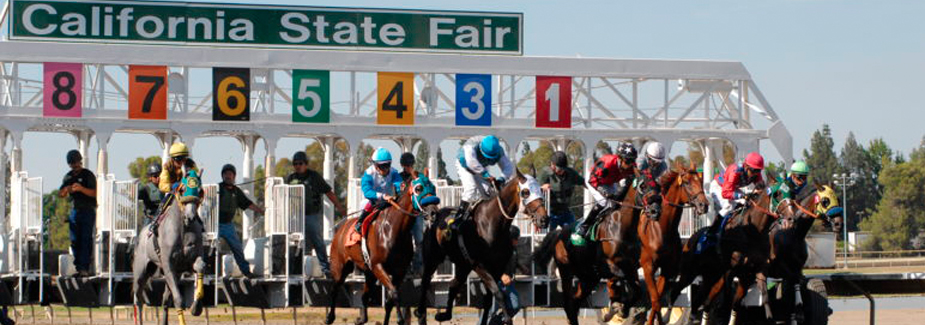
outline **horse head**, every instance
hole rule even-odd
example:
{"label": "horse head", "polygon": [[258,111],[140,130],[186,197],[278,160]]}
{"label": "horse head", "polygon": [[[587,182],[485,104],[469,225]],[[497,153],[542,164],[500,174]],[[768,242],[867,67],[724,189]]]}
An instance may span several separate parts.
{"label": "horse head", "polygon": [[414,210],[422,213],[426,221],[432,221],[439,211],[440,198],[436,195],[436,186],[431,182],[427,176],[421,175],[415,171],[413,174],[413,178],[410,187]]}
{"label": "horse head", "polygon": [[818,216],[823,217],[823,224],[828,228],[837,233],[841,232],[844,225],[843,209],[840,205],[835,191],[830,185],[822,185],[814,183],[817,192],[813,200],[815,205],[814,212]]}
{"label": "horse head", "polygon": [[692,161],[688,169],[679,163],[676,166],[677,173],[676,182],[683,190],[682,202],[691,203],[694,207],[697,215],[702,215],[707,213],[711,202],[704,192],[702,176],[697,171]]}
{"label": "horse head", "polygon": [[548,224],[548,214],[545,204],[544,193],[539,184],[533,176],[523,174],[518,170],[516,170],[516,177],[506,185],[502,193],[509,193],[515,190],[517,191],[516,199],[520,202],[520,208],[526,215],[530,216],[534,225],[540,228],[546,228]]}

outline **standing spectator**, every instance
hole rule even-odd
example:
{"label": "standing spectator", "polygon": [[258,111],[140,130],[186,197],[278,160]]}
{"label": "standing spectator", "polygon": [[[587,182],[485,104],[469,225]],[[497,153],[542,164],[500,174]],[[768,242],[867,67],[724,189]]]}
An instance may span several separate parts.
{"label": "standing spectator", "polygon": [[331,187],[320,174],[308,168],[308,158],[305,152],[301,151],[294,153],[292,161],[294,172],[286,177],[286,184],[304,186],[305,214],[305,252],[307,253],[312,246],[316,256],[326,277],[330,278],[329,263],[323,238],[323,202],[322,195],[326,195],[341,216],[346,214],[346,209],[338,200]]}
{"label": "standing spectator", "polygon": [[159,206],[162,201],[164,195],[158,188],[160,174],[162,170],[160,164],[156,163],[153,163],[147,167],[147,182],[139,186],[137,192],[137,197],[142,203],[144,216],[143,223],[145,226],[151,223],[157,216]]}
{"label": "standing spectator", "polygon": [[70,150],[65,157],[71,170],[64,176],[62,184],[59,189],[59,197],[69,196],[72,206],[68,220],[72,253],[75,257],[75,267],[79,275],[83,277],[89,276],[90,261],[92,254],[93,239],[97,202],[96,179],[94,174],[83,167],[82,162],[83,157],[78,150]]}
{"label": "standing spectator", "polygon": [[540,175],[538,180],[542,185],[543,191],[549,191],[550,215],[549,231],[554,231],[558,225],[563,228],[568,228],[575,220],[574,214],[569,208],[569,204],[575,187],[585,187],[585,182],[578,172],[568,166],[567,155],[561,151],[557,151],[552,155],[552,160],[548,169],[544,169]]}
{"label": "standing spectator", "polygon": [[223,180],[219,187],[219,227],[218,231],[219,237],[224,239],[229,246],[236,262],[243,275],[249,278],[255,277],[250,270],[250,266],[244,257],[242,244],[237,235],[233,219],[236,214],[238,209],[250,209],[260,214],[264,214],[264,209],[254,204],[239,187],[235,185],[236,169],[232,164],[227,164],[222,167],[221,174]]}

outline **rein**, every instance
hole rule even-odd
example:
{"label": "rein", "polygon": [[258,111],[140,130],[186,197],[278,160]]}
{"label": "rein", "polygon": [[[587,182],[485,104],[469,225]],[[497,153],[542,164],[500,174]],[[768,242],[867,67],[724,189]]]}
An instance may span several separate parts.
{"label": "rein", "polygon": [[760,206],[754,200],[750,199],[748,199],[749,204],[750,204],[756,209],[760,212],[765,214],[775,219],[779,219],[780,215],[776,213],[772,212],[765,208]]}

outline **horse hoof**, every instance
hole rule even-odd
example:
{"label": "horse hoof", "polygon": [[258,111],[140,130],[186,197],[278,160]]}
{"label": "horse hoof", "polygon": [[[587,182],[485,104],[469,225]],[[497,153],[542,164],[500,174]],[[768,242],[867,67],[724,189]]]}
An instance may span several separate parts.
{"label": "horse hoof", "polygon": [[355,320],[355,325],[362,325],[368,322],[366,321],[368,320],[359,317]]}
{"label": "horse hoof", "polygon": [[203,305],[202,300],[194,300],[193,305],[192,305],[190,310],[191,314],[192,315],[197,317],[201,315],[203,310]]}
{"label": "horse hoof", "polygon": [[333,324],[335,320],[335,315],[333,314],[328,314],[326,318],[325,323],[327,325]]}
{"label": "horse hoof", "polygon": [[419,309],[415,309],[414,314],[415,317],[419,318],[419,319],[424,317],[425,315],[424,311],[422,309],[418,308]]}
{"label": "horse hoof", "polygon": [[439,322],[444,322],[449,321],[452,317],[450,313],[446,312],[437,312],[439,313],[435,314],[435,320]]}

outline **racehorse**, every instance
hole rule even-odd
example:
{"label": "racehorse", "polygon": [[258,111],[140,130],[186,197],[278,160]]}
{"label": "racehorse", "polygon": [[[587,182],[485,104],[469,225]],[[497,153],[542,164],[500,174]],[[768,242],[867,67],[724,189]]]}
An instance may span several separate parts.
{"label": "racehorse", "polygon": [[540,186],[532,176],[522,175],[518,169],[515,176],[502,187],[497,194],[491,196],[486,200],[474,204],[470,219],[458,227],[449,238],[443,236],[446,228],[446,218],[453,213],[454,209],[442,209],[425,232],[423,249],[424,267],[421,284],[419,305],[415,312],[420,325],[426,324],[427,292],[429,291],[432,277],[438,267],[448,256],[455,266],[455,276],[450,285],[446,311],[437,313],[435,317],[435,321],[442,322],[451,320],[454,302],[471,271],[475,271],[483,283],[491,292],[496,302],[503,303],[503,324],[511,324],[512,313],[497,284],[514,249],[511,242],[509,229],[516,215],[521,209],[532,218],[534,225],[545,229],[548,219]]}
{"label": "racehorse", "polygon": [[[384,324],[388,324],[392,308],[399,305],[398,287],[403,281],[414,253],[411,232],[415,219],[423,214],[434,214],[438,209],[439,200],[435,200],[435,188],[428,178],[414,172],[414,182],[407,181],[402,185],[404,189],[397,202],[390,202],[391,205],[378,212],[378,216],[369,223],[365,245],[368,250],[368,261],[363,252],[364,241],[347,247],[345,240],[353,230],[357,218],[346,219],[336,227],[330,253],[330,265],[334,285],[330,295],[330,309],[327,315],[326,324],[331,324],[335,321],[336,298],[347,277],[356,267],[363,271],[365,275],[360,315],[355,323],[359,325],[368,322],[367,308],[372,298],[372,288],[377,280],[387,289]],[[408,316],[400,306],[397,312],[399,324],[404,324]]]}
{"label": "racehorse", "polygon": [[[203,279],[204,263],[202,241],[203,223],[198,214],[199,204],[200,178],[195,172],[189,171],[184,166],[184,186],[178,186],[166,203],[156,236],[152,234],[152,227],[144,227],[138,236],[138,243],[134,250],[133,271],[133,292],[135,297],[134,320],[136,324],[144,323],[140,308],[144,300],[144,291],[155,273],[162,274],[166,284],[162,302],[163,310],[162,325],[168,325],[168,301],[172,299],[181,325],[186,325],[184,313],[184,302],[180,284],[180,274],[192,271],[196,273],[196,286],[191,311],[192,316],[199,316],[202,310],[202,300],[204,296]],[[184,188],[197,193],[192,195],[182,195]]]}
{"label": "racehorse", "polygon": [[[642,267],[651,305],[651,312],[648,319],[648,325],[652,324],[657,315],[661,315],[661,301],[666,289],[666,282],[674,280],[677,275],[682,246],[680,235],[678,229],[684,207],[691,204],[695,207],[697,216],[707,213],[710,202],[704,193],[702,179],[692,165],[690,169],[685,169],[679,164],[676,171],[668,171],[657,180],[663,193],[661,215],[657,220],[650,217],[640,219],[637,230],[641,245],[640,263]],[[661,317],[656,317],[661,325],[666,322]],[[655,270],[660,270],[660,275],[656,279]],[[673,303],[672,299],[668,304],[670,310]]]}
{"label": "racehorse", "polygon": [[831,187],[814,184],[815,191],[805,191],[795,198],[782,200],[779,209],[782,218],[771,226],[770,234],[771,246],[770,263],[768,269],[768,277],[783,279],[778,289],[788,293],[785,297],[794,297],[790,299],[783,299],[786,313],[782,313],[790,316],[789,321],[793,324],[802,323],[804,319],[801,289],[803,278],[803,267],[808,257],[807,247],[805,239],[813,224],[817,219],[821,219],[826,226],[837,232],[841,230],[831,222],[831,218],[841,218],[840,214],[842,210],[838,205],[837,195]]}
{"label": "racehorse", "polygon": [[[611,312],[604,316],[604,321],[609,321],[617,311],[625,317],[640,290],[636,276],[638,267],[638,247],[635,231],[639,207],[633,205],[637,193],[635,187],[630,187],[622,202],[616,203],[618,208],[602,211],[603,216],[593,232],[596,239],[591,245],[576,246],[571,243],[572,228],[565,228],[548,233],[532,257],[539,265],[547,265],[554,256],[562,288],[564,307],[570,325],[578,325],[579,303],[589,296],[602,278],[608,278],[609,296],[613,307]],[[578,286],[574,287],[571,281],[578,278]]]}
{"label": "racehorse", "polygon": [[[690,285],[697,276],[701,276],[701,285],[693,292],[690,307],[690,322],[696,322],[698,314],[703,313],[703,323],[709,323],[711,314],[702,307],[732,307],[730,323],[734,323],[737,312],[735,308],[745,295],[746,291],[756,281],[764,302],[768,300],[766,281],[767,266],[770,253],[769,234],[771,223],[779,217],[778,213],[769,211],[770,197],[766,190],[766,184],[758,184],[748,191],[744,204],[724,226],[722,238],[718,244],[721,248],[719,254],[713,249],[704,249],[698,254],[697,246],[702,243],[701,238],[707,236],[712,227],[705,228],[698,231],[684,245],[679,265],[680,275],[679,281],[669,289],[669,301],[676,300],[682,289]],[[713,306],[714,301],[727,289],[734,289],[730,306]],[[769,317],[769,306],[765,303],[766,316]]]}

